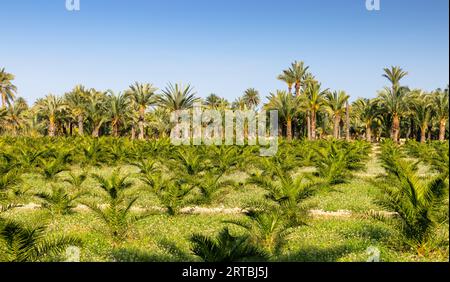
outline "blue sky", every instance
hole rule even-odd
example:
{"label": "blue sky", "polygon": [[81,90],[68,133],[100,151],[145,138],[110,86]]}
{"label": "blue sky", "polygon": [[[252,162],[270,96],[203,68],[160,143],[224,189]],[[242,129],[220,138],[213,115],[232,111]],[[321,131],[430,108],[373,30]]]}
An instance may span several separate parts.
{"label": "blue sky", "polygon": [[0,66],[15,74],[19,93],[30,102],[49,93],[62,94],[79,83],[100,89],[125,90],[133,81],[150,82],[161,88],[169,82],[191,83],[202,98],[213,92],[232,100],[249,87],[257,88],[263,97],[277,89],[285,89],[284,84],[276,80],[276,76],[294,60],[303,60],[326,88],[344,90],[353,97],[373,97],[387,82],[381,76],[383,66],[400,65],[410,74],[403,82],[411,87],[431,90],[448,85],[449,69],[449,0],[381,0],[381,11],[366,11],[364,0],[81,0],[81,11],[72,13],[65,9],[65,0],[0,0],[2,39],[0,43]]}

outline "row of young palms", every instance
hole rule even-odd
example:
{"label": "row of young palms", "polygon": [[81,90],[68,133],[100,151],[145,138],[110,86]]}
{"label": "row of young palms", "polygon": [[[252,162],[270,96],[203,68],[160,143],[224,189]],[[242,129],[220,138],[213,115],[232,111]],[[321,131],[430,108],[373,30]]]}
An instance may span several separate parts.
{"label": "row of young palms", "polygon": [[304,137],[313,140],[331,135],[336,139],[345,136],[346,140],[363,138],[369,141],[378,140],[383,137],[389,137],[397,141],[401,138],[414,139],[424,142],[428,139],[444,140],[448,134],[448,86],[445,90],[437,89],[431,93],[405,87],[400,82],[408,73],[398,67],[385,68],[383,76],[392,84],[380,91],[375,99],[360,98],[350,103],[350,96],[344,91],[333,91],[323,88],[321,84],[309,71],[309,67],[302,62],[296,61],[277,78],[287,84],[287,90],[278,90],[266,97],[268,102],[262,105],[259,92],[253,88],[247,89],[243,95],[231,103],[215,94],[211,94],[204,99],[198,98],[194,90],[190,85],[170,84],[159,92],[152,84],[135,83],[122,93],[85,88],[81,84],[62,96],[48,95],[37,100],[33,107],[29,107],[24,99],[20,98],[15,99],[17,88],[12,82],[15,77],[2,69],[0,73],[0,92],[2,96],[2,107],[0,111],[0,132],[16,135],[23,134],[34,136],[45,135],[53,136],[58,135],[72,136],[90,134],[94,137],[101,135],[124,136],[142,139],[149,137],[165,137],[170,131],[170,113],[177,110],[189,109],[197,102],[202,102],[205,107],[213,109],[256,110],[260,109],[277,110],[279,114],[280,133],[290,140],[295,137]]}

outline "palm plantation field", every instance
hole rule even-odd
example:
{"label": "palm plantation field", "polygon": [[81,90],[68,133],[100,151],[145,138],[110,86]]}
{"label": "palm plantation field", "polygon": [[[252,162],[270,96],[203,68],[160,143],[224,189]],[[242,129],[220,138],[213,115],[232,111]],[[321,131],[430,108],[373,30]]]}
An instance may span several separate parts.
{"label": "palm plantation field", "polygon": [[[160,92],[151,84],[135,83],[122,93],[89,89],[81,85],[60,96],[50,94],[38,100],[30,107],[17,93],[13,75],[0,70],[0,92],[3,98],[0,113],[0,261],[70,261],[66,251],[71,245],[80,249],[80,261],[327,261],[449,261],[448,208],[448,89],[428,92],[403,86],[400,81],[409,73],[398,67],[385,68],[383,75],[389,83],[374,99],[360,98],[351,103],[345,91],[324,89],[303,62],[294,62],[276,78],[286,83],[287,89],[270,93],[263,104],[257,89],[250,88],[232,103],[214,94],[203,99],[198,97],[190,85],[170,84]],[[273,156],[261,158],[258,146],[174,146],[169,138],[171,130],[170,114],[175,111],[191,109],[197,101],[205,108],[220,110],[273,110],[278,112],[280,128],[278,152]]]}

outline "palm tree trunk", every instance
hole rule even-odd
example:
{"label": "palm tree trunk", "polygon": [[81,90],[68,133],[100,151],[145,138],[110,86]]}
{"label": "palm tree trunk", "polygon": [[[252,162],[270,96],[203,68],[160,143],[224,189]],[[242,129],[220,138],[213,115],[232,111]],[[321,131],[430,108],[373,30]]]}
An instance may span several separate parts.
{"label": "palm tree trunk", "polygon": [[340,120],[340,115],[336,114],[334,120],[334,138],[337,139],[339,138]]}
{"label": "palm tree trunk", "polygon": [[48,133],[50,137],[56,136],[55,135],[55,118],[54,116],[50,116],[49,119],[49,126]]}
{"label": "palm tree trunk", "polygon": [[139,140],[144,140],[144,125],[145,109],[144,107],[140,107],[139,112]]}
{"label": "palm tree trunk", "polygon": [[421,143],[425,143],[426,141],[426,136],[427,126],[428,128],[427,124],[424,124],[420,127],[421,131],[421,136],[420,141]]}
{"label": "palm tree trunk", "polygon": [[290,141],[292,140],[292,119],[293,118],[289,117],[287,119],[287,140]]}
{"label": "palm tree trunk", "polygon": [[311,140],[312,139],[311,122],[311,118],[309,110],[308,110],[306,114],[307,122],[307,132],[308,140]]}
{"label": "palm tree trunk", "polygon": [[445,141],[445,133],[446,125],[446,121],[445,119],[441,119],[439,123],[439,141]]}
{"label": "palm tree trunk", "polygon": [[2,108],[6,108],[6,94],[4,93],[2,93]]}
{"label": "palm tree trunk", "polygon": [[350,141],[350,119],[349,104],[347,100],[346,105],[346,141]]}
{"label": "palm tree trunk", "polygon": [[373,141],[372,140],[372,135],[371,128],[370,124],[366,124],[366,140],[369,142]]}
{"label": "palm tree trunk", "polygon": [[81,136],[85,135],[84,134],[84,128],[83,115],[79,115],[78,118],[78,134]]}
{"label": "palm tree trunk", "polygon": [[399,114],[394,114],[393,121],[393,138],[394,142],[399,142],[400,128],[400,119],[398,115]]}
{"label": "palm tree trunk", "polygon": [[92,133],[92,137],[97,138],[99,137],[99,131],[101,126],[101,122],[100,124],[94,126],[94,129]]}
{"label": "palm tree trunk", "polygon": [[316,113],[317,112],[313,111],[311,113],[311,138],[312,140],[316,140]]}
{"label": "palm tree trunk", "polygon": [[118,124],[119,123],[115,122],[113,124],[113,135],[114,137],[118,137]]}
{"label": "palm tree trunk", "polygon": [[135,126],[133,123],[131,130],[131,139],[134,140],[135,140],[136,136],[136,131]]}

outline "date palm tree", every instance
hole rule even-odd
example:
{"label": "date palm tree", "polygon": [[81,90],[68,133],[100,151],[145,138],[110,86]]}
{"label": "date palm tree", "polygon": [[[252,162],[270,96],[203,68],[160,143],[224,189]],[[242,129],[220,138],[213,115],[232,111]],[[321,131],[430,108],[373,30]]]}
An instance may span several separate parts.
{"label": "date palm tree", "polygon": [[346,107],[345,107],[349,97],[344,91],[336,91],[332,92],[327,92],[325,95],[325,102],[324,100],[325,109],[334,120],[334,129],[333,134],[334,138],[338,139],[339,137],[340,122],[345,111]]}
{"label": "date palm tree", "polygon": [[288,87],[288,91],[291,95],[292,94],[292,90],[293,86],[296,82],[296,80],[294,76],[288,71],[284,70],[283,73],[278,76],[277,79],[282,81],[286,83]]}
{"label": "date palm tree", "polygon": [[449,93],[448,88],[443,91],[440,89],[437,90],[432,94],[433,113],[436,119],[438,120],[439,124],[439,138],[440,142],[445,141],[445,136],[446,124],[448,120],[449,116]]}
{"label": "date palm tree", "polygon": [[408,113],[408,104],[407,100],[409,91],[406,87],[401,87],[396,90],[385,87],[385,89],[378,94],[377,100],[380,107],[384,109],[386,113],[390,115],[392,119],[391,138],[396,142],[398,142],[400,137],[400,126],[401,118]]}
{"label": "date palm tree", "polygon": [[307,73],[309,66],[305,66],[304,62],[303,61],[297,62],[299,61],[294,61],[291,65],[291,67],[287,70],[287,74],[295,79],[295,92],[296,96],[300,96],[301,94],[300,92],[304,78]]}
{"label": "date palm tree", "polygon": [[211,93],[211,94],[207,96],[204,103],[205,105],[206,106],[211,109],[215,109],[219,108],[219,107],[221,103],[221,97],[213,93]]}
{"label": "date palm tree", "polygon": [[292,141],[292,121],[294,116],[298,113],[300,104],[300,99],[285,91],[276,90],[276,94],[272,93],[266,98],[270,101],[265,105],[266,110],[274,110],[278,111],[279,118],[285,123],[286,129],[286,136],[288,141]]}
{"label": "date palm tree", "polygon": [[172,85],[174,84],[169,83],[167,87],[163,91],[162,89],[162,94],[159,98],[159,105],[167,110],[171,112],[180,110],[184,110],[193,107],[195,102],[199,101],[199,99],[195,97],[196,93],[193,88],[189,85],[185,86],[178,84]]}
{"label": "date palm tree", "polygon": [[65,95],[65,99],[67,102],[69,112],[73,117],[76,121],[78,126],[78,134],[83,137],[84,133],[84,120],[87,114],[87,100],[89,93],[83,85],[76,85],[73,90]]}
{"label": "date palm tree", "polygon": [[7,109],[5,109],[5,127],[11,131],[13,136],[17,136],[19,130],[26,126],[27,122],[27,116],[28,106],[26,102],[23,98],[19,97],[19,98],[15,100],[13,104]]}
{"label": "date palm tree", "polygon": [[419,125],[421,133],[420,143],[426,143],[426,133],[428,129],[431,120],[432,108],[432,96],[423,92],[419,90],[415,90],[410,93],[409,98],[409,104],[413,115]]}
{"label": "date palm tree", "polygon": [[129,88],[127,92],[127,96],[132,100],[138,111],[139,117],[138,123],[139,129],[139,139],[141,140],[145,139],[144,128],[145,112],[149,106],[155,105],[157,101],[157,97],[155,93],[158,90],[151,84],[147,83],[143,84],[136,82],[132,85]]}
{"label": "date palm tree", "polygon": [[308,84],[305,91],[305,95],[302,97],[302,101],[310,113],[311,139],[316,140],[316,130],[317,114],[323,107],[325,103],[324,97],[328,91],[328,89],[324,90],[321,90],[321,84],[315,81]]}
{"label": "date palm tree", "polygon": [[17,88],[12,82],[15,78],[14,74],[7,73],[3,67],[1,70],[0,68],[0,92],[2,99],[2,108],[5,108],[6,106],[11,104],[15,97],[15,93],[17,92]]}
{"label": "date palm tree", "polygon": [[110,90],[109,92],[108,99],[110,119],[111,119],[112,133],[114,137],[119,137],[119,132],[120,126],[124,124],[128,113],[128,105],[129,101],[126,95],[122,94],[123,93],[114,94],[114,92]]}
{"label": "date palm tree", "polygon": [[391,68],[384,68],[384,72],[383,76],[389,80],[392,85],[390,89],[386,88],[380,98],[383,100],[383,106],[389,107],[389,112],[392,116],[391,138],[398,142],[400,135],[400,122],[401,116],[404,112],[407,103],[403,100],[406,94],[405,88],[400,85],[400,80],[409,74],[401,68],[397,66],[391,66]]}
{"label": "date palm tree", "polygon": [[243,97],[242,97],[245,103],[249,109],[256,109],[256,108],[260,103],[261,101],[259,93],[256,89],[252,88],[248,88],[250,89],[245,90]]}
{"label": "date palm tree", "polygon": [[46,118],[48,122],[48,135],[51,137],[55,136],[56,130],[56,119],[60,116],[62,112],[67,106],[62,98],[49,93],[45,98],[41,98],[37,100],[35,105],[39,115]]}
{"label": "date palm tree", "polygon": [[379,119],[381,115],[376,100],[373,100],[365,98],[360,98],[353,103],[353,107],[354,115],[364,124],[365,128],[365,137],[368,142],[372,142],[372,127],[374,123]]}
{"label": "date palm tree", "polygon": [[103,123],[107,121],[107,97],[105,92],[94,90],[96,89],[90,89],[87,101],[87,110],[90,121],[91,119],[93,129],[92,130],[92,137],[99,137],[100,129]]}

